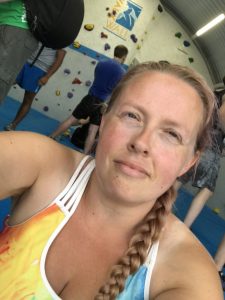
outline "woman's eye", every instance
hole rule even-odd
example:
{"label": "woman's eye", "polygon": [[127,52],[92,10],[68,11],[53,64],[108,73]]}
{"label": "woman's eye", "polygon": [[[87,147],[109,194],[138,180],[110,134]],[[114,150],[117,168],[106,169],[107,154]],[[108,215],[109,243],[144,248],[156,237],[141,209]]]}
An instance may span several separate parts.
{"label": "woman's eye", "polygon": [[138,121],[138,119],[137,115],[131,112],[127,112],[126,115],[126,116],[130,118],[137,119]]}
{"label": "woman's eye", "polygon": [[177,142],[181,143],[182,141],[182,137],[176,132],[172,130],[168,130],[167,133],[171,139]]}

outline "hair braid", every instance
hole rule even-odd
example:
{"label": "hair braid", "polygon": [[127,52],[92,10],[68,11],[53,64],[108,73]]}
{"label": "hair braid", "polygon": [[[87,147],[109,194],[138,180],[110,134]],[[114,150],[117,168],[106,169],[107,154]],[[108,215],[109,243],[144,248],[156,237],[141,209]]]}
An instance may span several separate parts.
{"label": "hair braid", "polygon": [[135,273],[138,269],[145,261],[150,247],[159,237],[161,231],[165,223],[167,215],[170,213],[173,203],[175,199],[175,192],[172,186],[168,191],[158,198],[153,207],[148,213],[144,219],[138,227],[136,232],[131,239],[127,250],[124,256],[119,260],[118,264],[113,266],[111,272],[109,280],[100,288],[99,293],[95,296],[94,300],[114,300],[117,295],[123,291],[126,279],[129,275]]}

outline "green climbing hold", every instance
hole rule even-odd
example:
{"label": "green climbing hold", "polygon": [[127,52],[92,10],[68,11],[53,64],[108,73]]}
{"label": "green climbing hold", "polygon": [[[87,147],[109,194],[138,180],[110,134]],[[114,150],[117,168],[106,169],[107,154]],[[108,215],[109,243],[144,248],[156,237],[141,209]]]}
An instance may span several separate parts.
{"label": "green climbing hold", "polygon": [[180,38],[181,38],[182,35],[181,32],[177,32],[176,34],[175,32],[175,37]]}

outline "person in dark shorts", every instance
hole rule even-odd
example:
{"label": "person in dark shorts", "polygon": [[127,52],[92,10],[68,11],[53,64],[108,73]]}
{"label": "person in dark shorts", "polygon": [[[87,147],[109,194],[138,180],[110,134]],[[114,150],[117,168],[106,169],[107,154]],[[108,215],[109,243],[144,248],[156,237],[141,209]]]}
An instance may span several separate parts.
{"label": "person in dark shorts", "polygon": [[122,45],[117,45],[114,50],[114,58],[104,61],[100,61],[95,68],[94,81],[92,85],[89,90],[88,94],[84,97],[74,110],[71,116],[61,123],[57,129],[50,135],[51,138],[55,138],[65,131],[71,126],[79,125],[79,119],[86,119],[88,116],[90,119],[90,124],[88,133],[87,138],[85,142],[84,152],[89,153],[95,141],[95,139],[101,120],[101,108],[103,103],[105,103],[120,80],[125,72],[121,65],[123,64],[126,58],[128,53],[128,49]]}
{"label": "person in dark shorts", "polygon": [[85,141],[88,134],[89,127],[89,123],[87,124],[85,124],[76,128],[73,133],[70,140],[73,145],[77,148],[83,152],[85,144]]}
{"label": "person in dark shorts", "polygon": [[[86,118],[88,119],[80,119],[79,122],[80,126],[75,129],[72,135],[70,140],[71,142],[79,151],[84,152],[85,142],[86,139],[88,134],[90,123],[90,118]],[[92,147],[90,150],[90,153],[94,155],[97,144],[99,132],[99,130],[96,135],[96,137]],[[102,116],[105,113],[107,108],[107,104],[105,103],[103,104],[101,104],[101,110],[100,112]]]}
{"label": "person in dark shorts", "polygon": [[210,148],[207,148],[202,154],[200,158],[199,162],[196,167],[191,168],[187,173],[178,178],[175,184],[175,189],[178,190],[182,184],[185,184],[189,181],[191,181],[192,186],[199,188],[200,190],[196,195],[193,200],[185,218],[184,222],[188,227],[192,227],[191,226],[201,211],[208,199],[213,195],[216,185],[216,183],[220,167],[220,160],[224,145],[223,142],[224,136],[223,121],[224,123],[225,114],[223,113],[225,104],[222,100],[217,97],[218,111],[218,115],[215,115],[214,120],[214,126],[212,134],[212,140],[213,142]]}

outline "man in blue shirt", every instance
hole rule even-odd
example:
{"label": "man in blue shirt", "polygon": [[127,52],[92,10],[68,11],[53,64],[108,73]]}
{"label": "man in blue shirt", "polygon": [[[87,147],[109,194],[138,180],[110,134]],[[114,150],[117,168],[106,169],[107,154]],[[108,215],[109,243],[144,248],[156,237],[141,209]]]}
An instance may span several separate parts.
{"label": "man in blue shirt", "polygon": [[118,83],[122,77],[125,72],[121,65],[123,64],[126,58],[128,53],[128,49],[122,45],[117,45],[114,50],[114,58],[104,61],[100,61],[97,65],[95,69],[94,77],[94,81],[92,85],[89,90],[88,94],[84,97],[74,110],[71,116],[61,123],[57,129],[50,135],[52,138],[56,138],[59,135],[65,131],[71,126],[79,125],[79,120],[89,118],[90,124],[87,137],[85,142],[84,153],[89,153],[95,141],[95,139],[101,120],[102,113],[101,112],[102,103],[106,102],[108,97],[111,95],[112,91]]}

